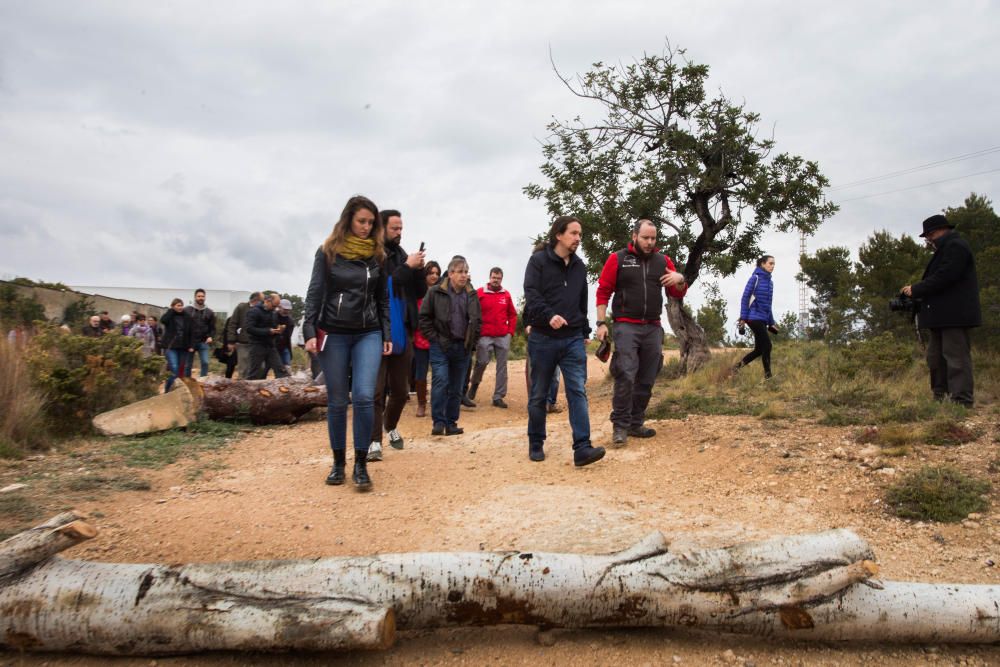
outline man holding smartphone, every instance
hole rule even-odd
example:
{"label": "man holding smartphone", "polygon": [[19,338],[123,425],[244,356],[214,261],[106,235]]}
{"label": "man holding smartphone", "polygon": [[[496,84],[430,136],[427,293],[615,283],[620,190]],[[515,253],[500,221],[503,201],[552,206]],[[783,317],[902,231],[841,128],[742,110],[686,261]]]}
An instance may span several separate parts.
{"label": "man holding smartphone", "polygon": [[400,247],[403,224],[400,211],[393,209],[383,209],[380,214],[385,232],[385,270],[392,280],[393,295],[402,299],[405,305],[404,324],[406,331],[406,345],[402,353],[383,356],[377,379],[375,394],[373,433],[367,459],[370,462],[383,460],[382,439],[383,429],[387,432],[390,445],[396,449],[403,449],[404,441],[397,429],[398,422],[408,397],[410,369],[413,356],[413,335],[418,325],[417,301],[426,294],[427,288],[424,273],[425,254],[422,243],[419,251],[408,254]]}

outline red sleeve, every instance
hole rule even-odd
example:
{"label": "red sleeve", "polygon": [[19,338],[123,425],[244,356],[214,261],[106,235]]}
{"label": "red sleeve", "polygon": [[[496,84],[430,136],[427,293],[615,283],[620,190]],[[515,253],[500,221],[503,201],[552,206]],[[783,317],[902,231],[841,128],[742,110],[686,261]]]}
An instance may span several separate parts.
{"label": "red sleeve", "polygon": [[517,313],[512,297],[508,291],[507,298],[508,305],[507,310],[508,332],[512,337],[516,334],[517,318]]}
{"label": "red sleeve", "polygon": [[617,260],[617,253],[612,253],[609,257],[604,266],[600,275],[596,292],[596,306],[608,304],[615,289],[617,278],[618,261]]}
{"label": "red sleeve", "polygon": [[[676,286],[671,286],[666,289],[667,294],[675,298],[683,298],[686,294],[688,286],[685,282],[683,289],[680,289]],[[669,257],[665,256],[667,270],[671,272],[676,271],[675,265]]]}

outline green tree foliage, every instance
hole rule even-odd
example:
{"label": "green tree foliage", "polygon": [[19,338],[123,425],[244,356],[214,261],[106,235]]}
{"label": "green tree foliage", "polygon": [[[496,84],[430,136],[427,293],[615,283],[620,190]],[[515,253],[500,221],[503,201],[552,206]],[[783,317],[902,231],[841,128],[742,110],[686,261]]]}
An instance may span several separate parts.
{"label": "green tree foliage", "polygon": [[11,284],[0,285],[0,324],[3,328],[4,335],[7,329],[16,326],[22,326],[31,327],[35,321],[45,321],[45,308],[34,296],[25,296]]}
{"label": "green tree foliage", "polygon": [[838,208],[824,199],[822,192],[828,183],[816,163],[788,153],[772,154],[776,143],[759,125],[760,116],[721,94],[712,95],[704,89],[710,67],[687,60],[684,50],[667,47],[661,55],[645,55],[629,66],[598,63],[574,81],[562,79],[573,94],[593,101],[602,108],[602,117],[593,122],[556,120],[547,127],[553,133],[543,149],[542,173],[548,185],[529,184],[524,190],[530,198],[544,200],[551,215],[568,213],[580,217],[584,228],[583,247],[591,277],[596,279],[606,256],[629,241],[632,221],[647,216],[669,235],[663,249],[679,262],[690,285],[704,268],[721,276],[732,275],[738,266],[763,254],[758,243],[766,229],[813,231]]}
{"label": "green tree foliage", "polygon": [[51,422],[52,433],[71,434],[87,432],[90,427],[90,419],[97,414],[154,395],[164,373],[162,357],[144,357],[141,352],[141,341],[132,337],[110,334],[97,338],[65,333],[53,325],[44,325],[32,338],[26,354],[33,385],[45,394],[47,415]]}
{"label": "green tree foliage", "polygon": [[854,272],[849,250],[844,247],[821,248],[813,255],[803,255],[800,259],[801,271],[796,278],[805,281],[813,293],[809,327],[806,334],[809,339],[823,339],[829,342],[844,342],[851,338],[855,327],[856,293]]}
{"label": "green tree foliage", "polygon": [[713,283],[707,283],[704,290],[707,297],[697,312],[695,318],[698,324],[704,331],[708,344],[712,346],[720,346],[726,341],[726,320],[727,302],[722,296],[717,284]]}
{"label": "green tree foliage", "polygon": [[906,234],[897,239],[885,231],[878,231],[859,247],[859,259],[855,266],[855,278],[858,290],[857,313],[863,323],[865,334],[872,335],[889,332],[902,336],[912,336],[913,328],[912,318],[890,310],[888,304],[891,298],[898,297],[901,287],[919,280],[931,255],[926,246]]}
{"label": "green tree foliage", "polygon": [[39,287],[64,291],[70,291],[70,288],[66,285],[60,282],[50,283],[52,282],[37,281],[24,277],[17,277],[10,281],[11,282],[18,285],[30,287]]}
{"label": "green tree foliage", "polygon": [[775,336],[780,340],[786,340],[799,338],[802,332],[799,331],[798,317],[796,313],[789,311],[783,314],[777,321],[777,327],[780,332]]}
{"label": "green tree foliage", "polygon": [[62,323],[68,326],[73,330],[78,332],[83,325],[87,323],[89,317],[95,313],[95,307],[93,301],[89,296],[81,294],[77,299],[66,306],[63,313]]}

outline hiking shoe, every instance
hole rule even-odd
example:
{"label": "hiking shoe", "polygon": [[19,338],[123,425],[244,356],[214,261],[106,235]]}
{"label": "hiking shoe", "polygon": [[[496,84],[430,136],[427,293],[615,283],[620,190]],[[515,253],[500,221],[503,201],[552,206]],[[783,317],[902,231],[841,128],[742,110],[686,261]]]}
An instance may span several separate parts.
{"label": "hiking shoe", "polygon": [[630,428],[628,431],[628,436],[643,438],[649,438],[655,436],[656,432],[655,429],[641,425],[641,426]]}
{"label": "hiking shoe", "polygon": [[467,395],[463,395],[461,399],[461,406],[468,408],[477,408],[476,403]]}
{"label": "hiking shoe", "polygon": [[444,424],[435,424],[432,429],[431,436],[441,436],[445,435],[446,428]]}
{"label": "hiking shoe", "polygon": [[529,447],[529,460],[536,462],[540,462],[545,460],[545,456],[542,444],[535,445],[531,444]]}
{"label": "hiking shoe", "polygon": [[367,462],[377,462],[383,460],[382,449],[380,442],[373,441],[370,446],[366,459]]}
{"label": "hiking shoe", "polygon": [[628,432],[624,428],[616,426],[613,427],[612,444],[614,447],[619,448],[626,445]]}
{"label": "hiking shoe", "polygon": [[444,435],[449,436],[455,435],[459,435],[464,433],[464,429],[460,427],[456,426],[446,426],[444,430]]}
{"label": "hiking shoe", "polygon": [[388,432],[389,445],[395,449],[400,450],[404,449],[404,441],[402,437],[396,429],[393,429]]}
{"label": "hiking shoe", "polygon": [[589,445],[574,451],[574,466],[579,467],[586,466],[603,458],[606,450],[602,447],[594,447]]}
{"label": "hiking shoe", "polygon": [[506,409],[510,406],[501,398],[492,400],[492,404],[494,407]]}

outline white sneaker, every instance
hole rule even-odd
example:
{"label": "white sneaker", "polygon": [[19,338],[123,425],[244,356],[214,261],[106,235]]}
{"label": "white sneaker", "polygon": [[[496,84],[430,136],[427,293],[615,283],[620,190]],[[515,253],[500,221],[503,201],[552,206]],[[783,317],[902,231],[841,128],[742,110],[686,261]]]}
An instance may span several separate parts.
{"label": "white sneaker", "polygon": [[374,462],[383,460],[381,444],[375,441],[373,441],[370,446],[366,459],[367,462]]}
{"label": "white sneaker", "polygon": [[388,431],[388,435],[389,445],[395,449],[400,450],[404,449],[404,441],[398,430],[394,429]]}

